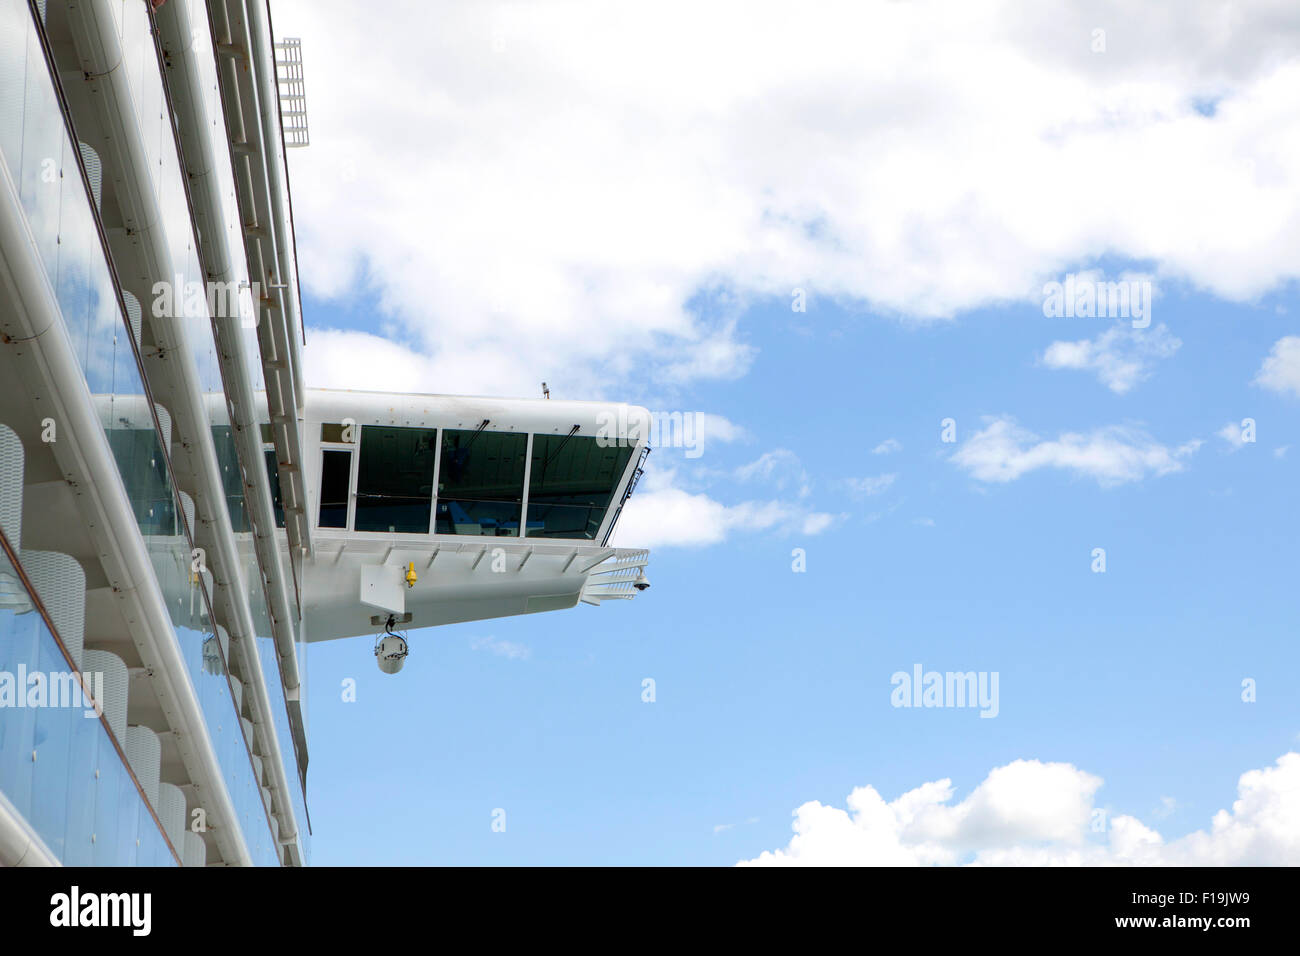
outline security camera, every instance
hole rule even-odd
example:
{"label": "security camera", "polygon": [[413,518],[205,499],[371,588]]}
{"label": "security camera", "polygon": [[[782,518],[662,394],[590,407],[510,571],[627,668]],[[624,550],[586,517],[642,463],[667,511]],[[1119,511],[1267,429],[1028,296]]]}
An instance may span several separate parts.
{"label": "security camera", "polygon": [[379,669],[386,674],[395,674],[401,670],[409,653],[407,642],[399,635],[387,633],[377,641],[374,652]]}
{"label": "security camera", "polygon": [[644,572],[639,572],[637,578],[634,580],[633,585],[638,591],[644,591],[650,587],[650,583],[644,574]]}

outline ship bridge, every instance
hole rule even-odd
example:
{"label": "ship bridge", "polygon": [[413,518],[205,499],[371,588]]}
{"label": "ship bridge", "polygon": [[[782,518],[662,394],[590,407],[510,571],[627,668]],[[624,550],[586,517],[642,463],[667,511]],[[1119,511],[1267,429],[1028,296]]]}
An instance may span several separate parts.
{"label": "ship bridge", "polygon": [[[612,403],[482,398],[308,389],[303,427],[306,501],[311,547],[300,563],[304,629],[308,642],[374,633],[386,623],[415,628],[558,609],[631,597],[648,586],[644,573],[649,551],[607,546],[621,509],[634,487],[646,454],[649,414],[642,408]],[[284,505],[278,494],[273,446],[266,445],[278,521],[284,522]]]}

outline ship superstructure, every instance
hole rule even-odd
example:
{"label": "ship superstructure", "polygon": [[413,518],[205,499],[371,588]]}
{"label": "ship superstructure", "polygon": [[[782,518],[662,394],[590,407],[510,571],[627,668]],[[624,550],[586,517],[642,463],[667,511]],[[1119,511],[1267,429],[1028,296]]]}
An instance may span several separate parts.
{"label": "ship superstructure", "polygon": [[610,404],[318,390],[303,381],[304,332],[285,148],[308,143],[300,45],[274,36],[267,0],[0,0],[0,865],[304,865],[310,858],[306,692],[308,642],[369,635],[380,669],[396,674],[417,639],[398,636],[422,627],[627,599],[647,587],[645,551],[609,547],[610,535],[646,455],[644,411]]}

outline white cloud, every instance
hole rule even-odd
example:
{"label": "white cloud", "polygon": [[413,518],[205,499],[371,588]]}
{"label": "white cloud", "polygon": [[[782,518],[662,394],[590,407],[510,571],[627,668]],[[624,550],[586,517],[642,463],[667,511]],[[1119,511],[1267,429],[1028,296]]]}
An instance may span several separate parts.
{"label": "white cloud", "polygon": [[[352,330],[310,329],[309,334],[309,347],[304,350],[305,379],[314,387],[404,391],[433,391],[428,385],[431,375],[426,366],[428,359],[388,338],[372,333]],[[450,393],[458,392],[454,385],[444,389]],[[454,368],[444,369],[455,377]]]}
{"label": "white cloud", "polygon": [[700,434],[700,445],[704,446],[715,443],[729,443],[747,440],[749,436],[744,428],[719,415],[705,412],[696,412],[696,426]]}
{"label": "white cloud", "polygon": [[1126,325],[1112,326],[1091,340],[1055,341],[1048,346],[1041,358],[1043,364],[1052,369],[1074,369],[1094,372],[1100,381],[1115,393],[1122,394],[1148,378],[1155,361],[1173,355],[1181,346],[1181,341],[1170,334],[1166,326],[1162,324],[1150,329],[1136,329]]}
{"label": "white cloud", "polygon": [[[1104,835],[1092,830],[1099,808],[1093,799],[1104,781],[1069,764],[1022,760],[993,769],[968,797],[953,805],[954,788],[950,779],[926,783],[887,803],[871,785],[853,789],[844,810],[812,801],[794,810],[794,835],[785,848],[765,852],[741,865],[959,865],[1166,865],[1189,866],[1300,865],[1300,752],[1282,755],[1274,766],[1245,773],[1238,780],[1238,797],[1230,810],[1218,810],[1207,829],[1170,841],[1131,815],[1110,815]],[[1162,810],[1172,810],[1174,804],[1166,797]]]}
{"label": "white cloud", "polygon": [[952,455],[950,460],[983,482],[1009,482],[1040,468],[1054,468],[1093,478],[1104,487],[1140,480],[1150,475],[1159,476],[1183,470],[1182,460],[1197,450],[1202,442],[1195,440],[1171,449],[1131,426],[1113,426],[1096,429],[1087,434],[1064,433],[1054,440],[1043,440],[1008,417],[988,420],[985,428],[974,435]]}
{"label": "white cloud", "polygon": [[[842,299],[907,316],[932,319],[1003,301],[1039,301],[1043,281],[1103,254],[1147,262],[1162,279],[1184,278],[1223,297],[1247,300],[1298,275],[1300,234],[1300,17],[1290,0],[1233,8],[1215,0],[1107,6],[1108,35],[1144,38],[1090,53],[1095,5],[986,2],[685,2],[654,4],[393,2],[382,17],[358,16],[352,0],[278,0],[275,25],[280,34],[303,37],[313,146],[291,152],[301,279],[307,291],[383,318],[411,354],[396,365],[420,390],[534,394],[542,378],[570,394],[599,395],[634,373],[678,383],[743,374],[754,354],[735,320],[754,297],[807,289],[813,301]],[[350,369],[342,337],[312,329],[307,352],[331,386],[358,379],[370,387],[390,381],[381,350],[367,350]],[[1196,112],[1197,100],[1216,102],[1212,117]]]}
{"label": "white cloud", "polygon": [[471,642],[471,648],[475,650],[485,650],[496,656],[502,657],[512,660],[521,660],[528,659],[531,655],[530,647],[521,643],[487,636],[474,638]]}
{"label": "white cloud", "polygon": [[1229,444],[1234,451],[1240,449],[1247,443],[1245,439],[1243,427],[1239,424],[1234,422],[1229,422],[1219,429],[1215,434]]}
{"label": "white cloud", "polygon": [[842,513],[838,515],[821,512],[809,513],[805,518],[801,526],[801,533],[807,535],[817,535],[838,521],[844,521],[848,516]]}
{"label": "white cloud", "polygon": [[745,429],[722,416],[700,411],[651,411],[651,420],[647,438],[650,446],[661,455],[656,457],[657,462],[663,454],[679,454],[689,460],[701,458],[714,446],[745,440],[749,437]]}
{"label": "white cloud", "polygon": [[934,527],[936,523],[934,519],[929,517],[919,517],[913,520],[914,524],[925,527]]}
{"label": "white cloud", "polygon": [[854,477],[844,479],[844,483],[854,495],[872,496],[882,493],[892,486],[897,477],[897,473],[885,473],[876,476]]}
{"label": "white cloud", "polygon": [[1283,445],[1275,448],[1273,453],[1276,458],[1281,459],[1285,457],[1289,449],[1289,445]]}
{"label": "white cloud", "polygon": [[890,454],[901,450],[902,444],[897,440],[893,438],[889,438],[876,446],[872,451],[873,454]]}
{"label": "white cloud", "polygon": [[743,482],[766,481],[772,485],[780,491],[788,486],[797,486],[799,497],[806,497],[811,491],[811,480],[796,454],[788,449],[779,448],[762,455],[754,461],[735,468],[734,477]]}
{"label": "white cloud", "polygon": [[1300,398],[1300,336],[1286,336],[1277,341],[1263,363],[1253,382],[1258,385],[1281,394],[1291,394]]}
{"label": "white cloud", "polygon": [[728,505],[702,492],[691,492],[677,486],[675,470],[647,471],[643,484],[625,506],[611,543],[616,546],[639,547],[701,547],[722,543],[734,533],[773,531],[811,535],[824,531],[836,522],[836,516],[794,506],[783,500],[747,501]]}

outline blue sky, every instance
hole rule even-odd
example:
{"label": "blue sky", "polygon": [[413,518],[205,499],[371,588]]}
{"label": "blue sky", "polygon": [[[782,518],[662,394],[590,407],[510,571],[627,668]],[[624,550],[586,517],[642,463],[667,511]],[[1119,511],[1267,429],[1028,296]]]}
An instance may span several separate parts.
{"label": "blue sky", "polygon": [[[955,322],[919,329],[818,301],[796,319],[786,301],[758,303],[742,319],[758,355],[743,380],[679,393],[682,408],[711,408],[745,429],[750,439],[706,446],[697,460],[672,447],[653,452],[650,468],[723,473],[698,484],[724,497],[798,498],[793,484],[739,485],[727,474],[776,448],[789,450],[807,473],[812,505],[837,519],[817,536],[792,528],[736,532],[721,546],[655,550],[649,591],[633,602],[416,632],[409,664],[396,681],[374,670],[366,638],[310,646],[313,847],[316,863],[568,863],[729,864],[788,843],[793,809],[811,799],[841,807],[852,788],[871,783],[888,801],[926,781],[951,778],[960,801],[994,768],[1020,758],[1065,762],[1105,779],[1095,805],[1137,817],[1169,839],[1203,827],[1236,798],[1237,776],[1294,748],[1299,724],[1290,680],[1297,668],[1297,513],[1291,496],[1300,446],[1295,399],[1250,384],[1276,340],[1295,329],[1293,290],[1244,307],[1173,288],[1157,298],[1152,312],[1184,345],[1127,395],[1116,395],[1088,372],[1046,369],[1034,360],[1052,341],[1091,338],[1122,322],[1098,318],[1048,319],[1033,305],[984,310]],[[960,443],[988,417],[1006,415],[1041,435],[1134,422],[1165,445],[1204,440],[1179,471],[1108,487],[1070,470],[1042,469],[1005,483],[977,481],[951,461],[955,446],[940,442],[941,419],[955,418]],[[999,716],[982,720],[974,709],[893,709],[890,675],[919,663],[927,669],[999,672]],[[1215,432],[1248,416],[1257,420],[1257,441],[1235,449]],[[884,492],[855,495],[843,479],[897,474]],[[631,382],[625,396],[658,409],[654,388]],[[1241,702],[1242,679],[1257,679],[1257,702]],[[1106,548],[1107,572],[1092,573],[1092,548]],[[358,680],[358,701],[343,703],[340,682]],[[332,307],[310,301],[308,314],[327,325]],[[806,549],[807,572],[792,572],[792,548]],[[641,702],[644,677],[656,680],[656,702]],[[494,809],[506,810],[506,832],[490,829]],[[872,454],[888,438],[901,449]]]}
{"label": "blue sky", "polygon": [[[393,20],[359,20],[344,0],[276,0],[276,33],[303,38],[312,146],[290,154],[311,386],[514,396],[612,400],[707,417],[703,455],[657,448],[615,543],[652,548],[651,589],[633,602],[418,632],[398,680],[377,673],[365,638],[310,647],[310,790],[316,863],[1300,863],[1300,717],[1295,706],[1300,375],[1300,11],[1290,2],[1143,4],[1005,2],[620,4],[402,3]],[[892,707],[893,675],[924,671],[998,674],[998,716],[965,707]],[[1044,287],[1074,274],[1082,281],[1148,283],[1150,317],[1048,317]],[[340,699],[347,678],[358,680],[358,701]]]}

